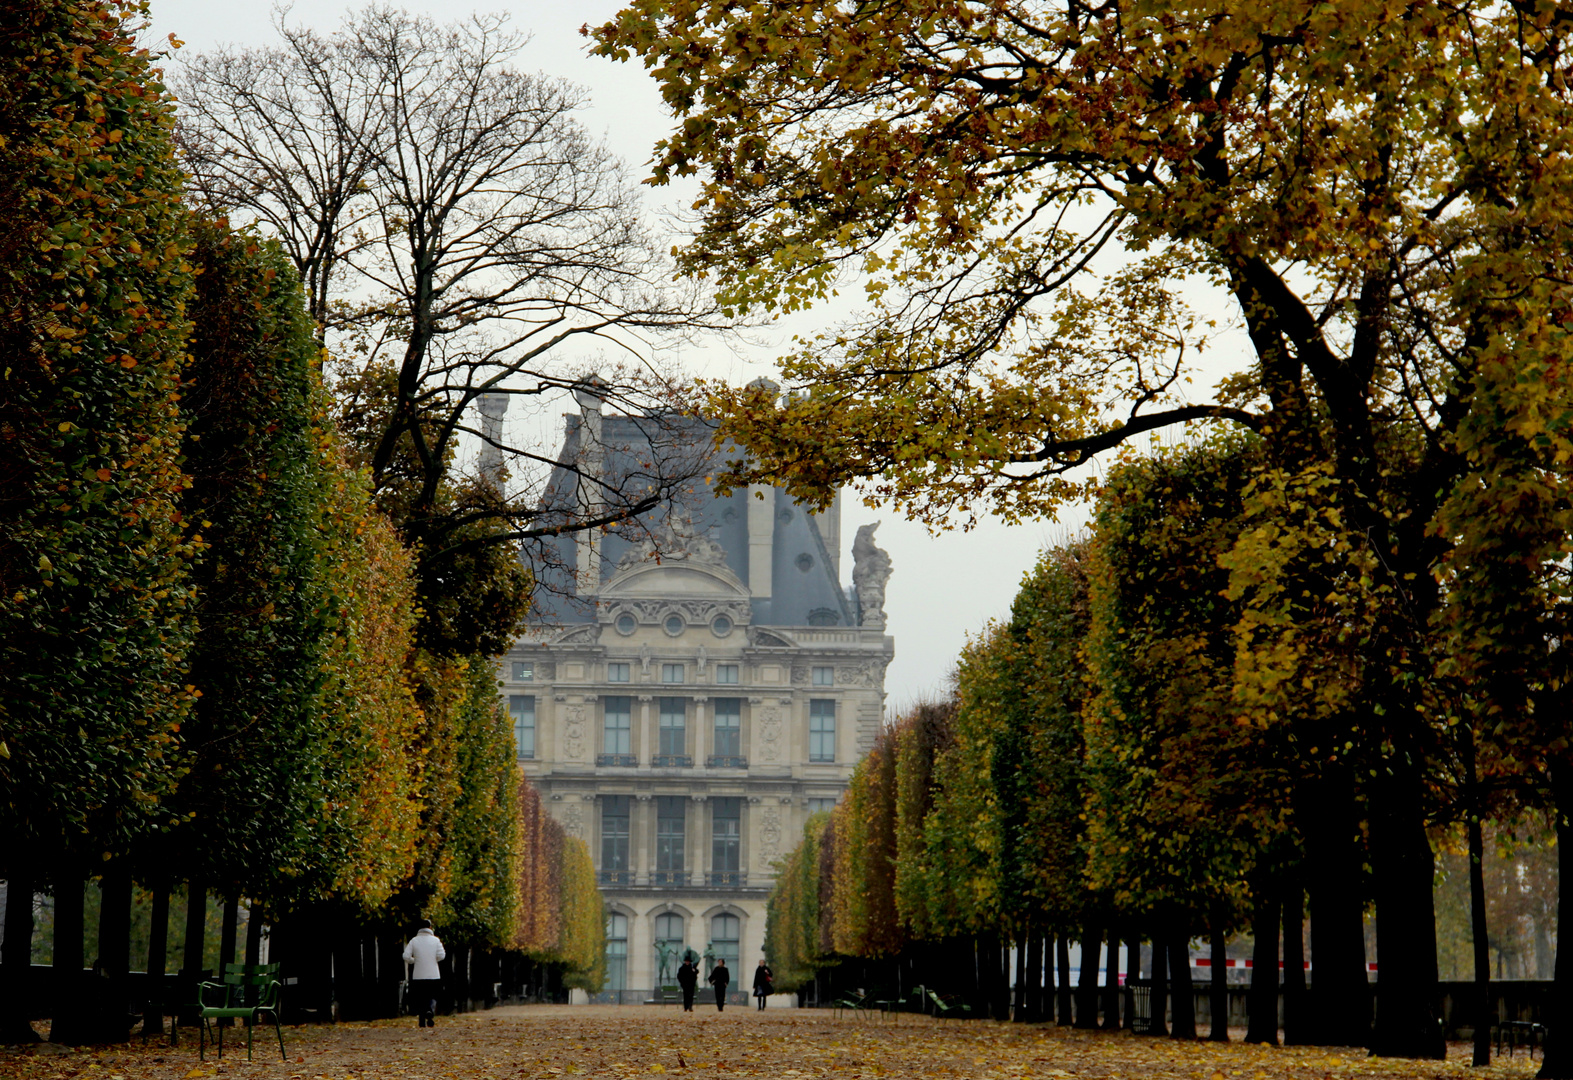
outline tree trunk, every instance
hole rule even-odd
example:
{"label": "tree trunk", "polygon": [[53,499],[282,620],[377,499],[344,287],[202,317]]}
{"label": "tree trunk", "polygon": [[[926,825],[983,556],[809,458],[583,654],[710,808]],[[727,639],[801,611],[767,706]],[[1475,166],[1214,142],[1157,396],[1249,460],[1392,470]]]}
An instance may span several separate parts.
{"label": "tree trunk", "polygon": [[1026,981],[1027,985],[1027,1019],[1031,1022],[1040,1022],[1043,1017],[1043,955],[1044,941],[1042,935],[1035,932],[1028,936],[1027,943]]}
{"label": "tree trunk", "polygon": [[1483,837],[1479,816],[1472,807],[1468,821],[1469,871],[1475,988],[1474,1032],[1472,1065],[1478,1067],[1489,1066],[1491,1049],[1490,1035],[1492,998],[1490,980],[1490,960],[1486,902],[1483,879]]}
{"label": "tree trunk", "polygon": [[188,897],[183,956],[183,971],[189,979],[196,979],[203,970],[205,943],[207,897],[205,884],[198,881],[193,881],[188,884]]}
{"label": "tree trunk", "polygon": [[1169,942],[1168,951],[1173,1003],[1173,1016],[1172,1037],[1179,1039],[1196,1039],[1195,1002],[1189,955],[1189,936],[1185,930],[1180,930]]}
{"label": "tree trunk", "polygon": [[1057,974],[1056,987],[1057,1025],[1071,1027],[1074,1021],[1072,1007],[1072,996],[1070,986],[1070,965],[1068,943],[1068,939],[1063,933],[1056,936],[1056,948]]}
{"label": "tree trunk", "polygon": [[225,898],[222,916],[219,960],[216,974],[222,976],[227,966],[236,962],[238,927],[238,918],[239,896],[233,894]]}
{"label": "tree trunk", "polygon": [[131,1006],[129,985],[132,889],[132,881],[123,859],[117,859],[101,878],[101,900],[98,943],[98,959],[103,975],[108,978],[107,994],[102,1003],[101,1014],[89,1022],[97,1034],[118,1041],[124,1039],[130,1027]]}
{"label": "tree trunk", "polygon": [[144,1012],[143,1033],[163,1035],[163,1014],[157,1010],[164,1003],[167,967],[169,907],[169,883],[167,878],[159,877],[152,882],[148,956],[146,960],[148,1009]]}
{"label": "tree trunk", "polygon": [[1160,935],[1155,935],[1152,942],[1150,1009],[1151,1019],[1148,1035],[1161,1036],[1168,1034],[1168,1002],[1169,986],[1167,956],[1167,950]]}
{"label": "tree trunk", "polygon": [[3,946],[0,946],[0,1044],[39,1043],[40,1038],[29,1022],[31,962],[32,942],[35,929],[33,907],[35,884],[32,875],[22,872],[13,864],[8,873]]}
{"label": "tree trunk", "polygon": [[54,926],[53,959],[55,990],[51,1012],[51,1043],[77,1044],[88,1040],[82,1007],[83,988],[85,915],[84,904],[84,881],[80,874],[69,869],[57,870],[54,879]]}
{"label": "tree trunk", "polygon": [[248,912],[247,928],[245,942],[245,964],[255,966],[261,963],[262,922],[254,902]]}
{"label": "tree trunk", "polygon": [[1088,925],[1082,934],[1079,978],[1076,995],[1074,1027],[1094,1030],[1098,1025],[1097,979],[1102,944],[1101,933],[1097,928]]}
{"label": "tree trunk", "polygon": [[1267,873],[1263,871],[1258,873],[1254,882],[1255,902],[1253,924],[1254,945],[1252,961],[1252,975],[1249,995],[1247,1043],[1278,1045],[1278,1006],[1279,984],[1278,977],[1279,897]]}
{"label": "tree trunk", "polygon": [[1009,1017],[1017,1023],[1025,1023],[1032,1018],[1027,1011],[1027,942],[1033,938],[1025,933],[1016,945],[1016,965],[1015,1008],[1011,1009]]}
{"label": "tree trunk", "polygon": [[1304,822],[1309,867],[1305,880],[1311,883],[1312,973],[1301,1035],[1309,1043],[1320,1045],[1365,1046],[1370,1041],[1371,993],[1365,965],[1362,883],[1364,859],[1357,808],[1346,769],[1328,765],[1321,780],[1306,783],[1297,794],[1298,818]]}
{"label": "tree trunk", "polygon": [[1422,807],[1423,795],[1415,768],[1396,755],[1391,759],[1393,774],[1372,785],[1370,825],[1373,879],[1376,902],[1380,1001],[1372,1041],[1373,1055],[1409,1058],[1444,1059],[1446,1051],[1440,1019],[1433,893],[1434,857],[1425,829]]}
{"label": "tree trunk", "polygon": [[[1126,972],[1127,987],[1132,979],[1141,979],[1141,947],[1139,939],[1127,939],[1126,948],[1127,959]],[[1125,1012],[1123,1028],[1134,1031],[1135,1019],[1132,996],[1128,993],[1124,995],[1123,1005]]]}
{"label": "tree trunk", "polygon": [[[1573,1080],[1573,935],[1564,940],[1559,932],[1552,991],[1546,1001],[1543,1017],[1547,1030],[1546,1044],[1537,1080]],[[1552,767],[1552,789],[1555,806],[1559,883],[1573,882],[1573,824],[1568,814],[1573,808],[1573,778],[1568,775],[1568,766],[1558,763]],[[1563,887],[1557,892],[1557,927],[1573,927],[1573,888]]]}
{"label": "tree trunk", "polygon": [[1227,950],[1224,929],[1225,914],[1222,903],[1215,903],[1210,912],[1209,948],[1211,967],[1210,999],[1211,1027],[1209,1038],[1212,1041],[1229,1042],[1228,1027]]}
{"label": "tree trunk", "polygon": [[1306,1045],[1308,1041],[1305,1035],[1306,987],[1304,944],[1304,891],[1298,877],[1293,877],[1286,890],[1283,911],[1284,970],[1283,988],[1284,1010],[1284,1045]]}
{"label": "tree trunk", "polygon": [[1109,937],[1103,996],[1103,1029],[1108,1030],[1117,1030],[1121,1026],[1119,972],[1119,938],[1116,932],[1111,929]]}

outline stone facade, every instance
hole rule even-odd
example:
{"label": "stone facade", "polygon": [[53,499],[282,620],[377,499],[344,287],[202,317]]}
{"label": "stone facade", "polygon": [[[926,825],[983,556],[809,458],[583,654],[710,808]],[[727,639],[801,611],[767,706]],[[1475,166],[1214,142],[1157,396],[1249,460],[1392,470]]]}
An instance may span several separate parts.
{"label": "stone facade", "polygon": [[[856,593],[839,582],[839,506],[813,516],[780,491],[757,487],[722,498],[710,491],[659,512],[648,535],[633,541],[605,534],[565,542],[557,562],[579,570],[575,580],[556,589],[577,599],[548,611],[504,658],[502,673],[523,767],[557,821],[589,845],[611,913],[608,991],[636,1001],[663,983],[661,966],[674,971],[682,948],[728,956],[736,990],[745,989],[762,949],[774,861],[794,847],[808,814],[834,804],[882,723],[884,672],[894,653],[880,606],[890,560],[861,535],[858,559],[871,558]],[[638,454],[639,425],[599,415],[597,401],[580,398],[585,412],[570,418],[562,459],[608,467],[621,455]]]}

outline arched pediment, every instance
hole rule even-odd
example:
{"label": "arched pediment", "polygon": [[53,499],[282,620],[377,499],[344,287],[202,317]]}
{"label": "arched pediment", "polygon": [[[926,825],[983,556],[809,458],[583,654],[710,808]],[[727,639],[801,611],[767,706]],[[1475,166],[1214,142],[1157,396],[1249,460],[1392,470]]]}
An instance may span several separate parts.
{"label": "arched pediment", "polygon": [[681,916],[686,924],[691,923],[694,917],[692,911],[683,905],[675,902],[662,901],[651,906],[645,913],[645,917],[652,920],[656,917],[663,914],[675,914]]}
{"label": "arched pediment", "polygon": [[650,560],[619,571],[601,587],[599,595],[604,600],[624,598],[693,598],[748,599],[748,588],[725,566],[676,560],[660,563]]}

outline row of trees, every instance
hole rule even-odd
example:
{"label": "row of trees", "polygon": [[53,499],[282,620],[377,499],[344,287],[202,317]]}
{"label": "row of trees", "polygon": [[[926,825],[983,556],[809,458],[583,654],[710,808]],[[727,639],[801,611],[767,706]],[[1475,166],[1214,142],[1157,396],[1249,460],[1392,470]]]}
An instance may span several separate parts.
{"label": "row of trees", "polygon": [[[541,824],[525,830],[533,793],[517,774],[510,721],[497,694],[495,661],[527,607],[532,582],[513,545],[499,543],[435,561],[397,482],[374,486],[368,473],[398,408],[345,410],[323,384],[323,349],[295,266],[278,245],[189,204],[176,158],[175,107],[150,54],[134,42],[147,5],[119,0],[29,0],[10,11],[0,38],[0,69],[11,92],[0,113],[3,379],[0,403],[0,789],[10,839],[0,865],[8,886],[0,1027],[8,1039],[29,1039],[32,894],[53,892],[55,970],[83,971],[83,879],[102,878],[96,965],[116,984],[112,1017],[125,1017],[133,880],[154,894],[149,973],[162,975],[170,884],[187,883],[188,968],[199,968],[207,896],[225,900],[225,961],[238,956],[234,915],[243,897],[253,911],[244,954],[255,960],[264,921],[280,927],[274,958],[395,939],[423,914],[470,947],[515,948],[593,979],[599,960],[580,921],[598,923],[599,899],[582,850]],[[58,978],[55,1038],[68,1041],[102,1034],[77,1006],[80,987]],[[536,932],[540,910],[584,912],[553,933]],[[422,442],[405,424],[392,438],[396,457]],[[505,526],[469,522],[469,539]]]}
{"label": "row of trees", "polygon": [[[858,316],[802,344],[782,365],[790,393],[714,387],[723,433],[749,452],[725,480],[777,482],[802,499],[827,504],[847,482],[940,526],[983,508],[1020,521],[1097,490],[1088,465],[1098,454],[1134,454],[1151,434],[1200,423],[1251,436],[1196,473],[1158,462],[1106,498],[1088,594],[1086,750],[1092,885],[1168,921],[1234,900],[1242,874],[1265,931],[1296,895],[1287,867],[1311,882],[1321,1038],[1365,1042],[1370,1014],[1359,946],[1362,904],[1374,901],[1382,998],[1370,1039],[1380,1054],[1438,1054],[1431,826],[1460,817],[1478,854],[1481,823],[1516,799],[1549,811],[1562,853],[1570,849],[1569,535],[1573,533],[1573,349],[1567,287],[1573,214],[1573,91],[1566,68],[1573,18],[1553,0],[1248,4],[1228,2],[847,5],[815,0],[792,7],[636,0],[592,35],[601,55],[645,62],[677,121],[657,148],[653,179],[698,175],[700,223],[679,259],[736,310],[794,311],[860,274],[869,303]],[[1573,970],[1566,966],[1548,1010],[1547,1077],[1573,1076]],[[1196,296],[1226,312],[1236,352],[1223,358]],[[1236,370],[1203,391],[1198,357],[1217,357]],[[1175,468],[1191,502],[1161,500]],[[1191,779],[1175,773],[1179,760],[1207,766]]]}
{"label": "row of trees", "polygon": [[[1249,1039],[1276,1042],[1280,938],[1284,944],[1285,1037],[1293,1042],[1365,1045],[1372,1038],[1373,992],[1367,978],[1363,915],[1380,896],[1381,832],[1373,820],[1394,777],[1386,747],[1342,712],[1350,675],[1366,646],[1340,598],[1319,592],[1314,600],[1340,606],[1338,625],[1296,623],[1298,633],[1328,632],[1313,648],[1318,674],[1273,694],[1306,697],[1293,709],[1267,709],[1257,638],[1264,630],[1251,602],[1260,563],[1243,555],[1266,533],[1251,479],[1264,446],[1255,436],[1193,445],[1119,467],[1107,479],[1088,540],[1048,551],[1024,582],[1007,622],[992,624],[962,653],[953,701],[915,709],[882,732],[834,813],[809,823],[802,845],[786,859],[770,907],[768,949],[783,986],[799,986],[823,967],[873,960],[931,986],[963,983],[981,1014],[1011,1015],[1005,954],[1018,950],[1016,1018],[1035,1019],[1053,1011],[1039,993],[1047,944],[1080,942],[1083,960],[1075,1022],[1096,1025],[1102,948],[1151,941],[1154,1029],[1164,1030],[1164,1001],[1171,985],[1174,1035],[1195,1036],[1188,946],[1209,938],[1216,958],[1241,931],[1255,940]],[[1484,774],[1469,753],[1494,735],[1480,721],[1445,670],[1428,680],[1435,701],[1416,796],[1431,848],[1465,850],[1466,936],[1474,945],[1477,1000],[1466,1005],[1482,1045],[1488,1036],[1489,968],[1482,821],[1502,830],[1546,828],[1546,792],[1533,766]],[[1381,1009],[1423,1010],[1441,1040],[1433,923],[1429,988],[1381,973]],[[1214,966],[1214,1038],[1226,1037],[1225,968]],[[1408,917],[1430,921],[1430,895]],[[1302,950],[1308,896],[1311,955]],[[1339,557],[1331,537],[1314,558]],[[1318,512],[1309,498],[1294,512]]]}

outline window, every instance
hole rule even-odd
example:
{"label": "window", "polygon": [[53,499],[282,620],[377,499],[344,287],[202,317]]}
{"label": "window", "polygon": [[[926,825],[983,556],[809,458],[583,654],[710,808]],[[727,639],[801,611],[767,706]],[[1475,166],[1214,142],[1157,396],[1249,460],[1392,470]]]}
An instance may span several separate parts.
{"label": "window", "polygon": [[811,668],[812,686],[834,686],[834,669],[830,666],[815,666]]}
{"label": "window", "polygon": [[719,615],[711,622],[711,629],[714,636],[718,638],[725,638],[731,633],[733,626],[732,620],[727,615]]}
{"label": "window", "polygon": [[683,945],[683,917],[674,913],[663,913],[654,919],[654,944],[656,956],[657,982],[662,985],[676,985],[676,975],[682,961]]}
{"label": "window", "polygon": [[626,683],[630,681],[630,663],[608,663],[607,668],[607,682],[613,682]]}
{"label": "window", "polygon": [[608,991],[621,991],[626,989],[628,945],[628,917],[623,914],[614,912],[609,915],[607,926],[607,961],[606,980],[603,988]]}
{"label": "window", "polygon": [[734,914],[721,914],[713,917],[711,921],[711,945],[718,961],[724,959],[734,972],[733,978],[734,984],[740,984],[743,974],[736,971],[740,956],[740,919]]}
{"label": "window", "polygon": [[685,680],[684,664],[679,663],[662,663],[662,682],[672,684],[682,684]]}
{"label": "window", "polygon": [[741,756],[740,722],[740,698],[716,698],[714,704],[713,755],[717,758],[735,758]]}
{"label": "window", "polygon": [[624,696],[609,696],[605,698],[604,713],[603,740],[603,755],[632,755],[631,740],[631,698]]}
{"label": "window", "polygon": [[677,884],[681,882],[684,866],[684,846],[686,826],[686,798],[682,796],[657,796],[656,859],[654,884]]}
{"label": "window", "polygon": [[601,857],[600,878],[605,883],[624,884],[631,882],[630,845],[630,797],[625,795],[611,795],[602,797],[601,808]]}
{"label": "window", "polygon": [[510,695],[508,699],[509,712],[512,719],[516,750],[516,755],[519,760],[534,760],[536,750],[535,743],[536,728],[535,711],[535,697],[531,695]]}
{"label": "window", "polygon": [[674,757],[686,754],[686,700],[681,698],[661,698],[660,703],[658,743],[657,753],[663,757]]}
{"label": "window", "polygon": [[811,699],[810,704],[809,727],[809,762],[833,762],[835,758],[835,701],[826,699]]}
{"label": "window", "polygon": [[739,666],[735,664],[717,664],[716,669],[716,683],[734,685],[738,683]]}
{"label": "window", "polygon": [[811,798],[807,799],[807,808],[810,815],[824,812],[828,812],[834,809],[838,801],[837,798]]}
{"label": "window", "polygon": [[675,637],[681,636],[684,632],[686,628],[686,622],[680,615],[674,614],[668,616],[665,620],[663,625],[665,630],[668,635]]}
{"label": "window", "polygon": [[513,681],[533,681],[533,675],[534,667],[533,662],[516,662],[512,664],[513,670]]}
{"label": "window", "polygon": [[719,797],[711,800],[712,810],[712,859],[710,880],[713,885],[730,885],[741,884],[740,873],[741,799],[734,797]]}
{"label": "window", "polygon": [[625,636],[631,635],[637,630],[637,621],[633,615],[628,613],[625,613],[618,616],[615,622],[615,626],[618,632]]}

